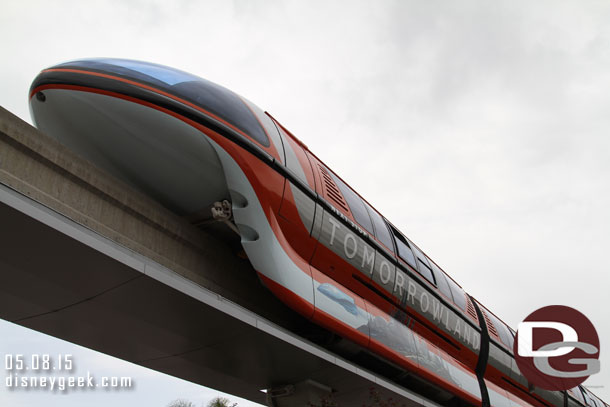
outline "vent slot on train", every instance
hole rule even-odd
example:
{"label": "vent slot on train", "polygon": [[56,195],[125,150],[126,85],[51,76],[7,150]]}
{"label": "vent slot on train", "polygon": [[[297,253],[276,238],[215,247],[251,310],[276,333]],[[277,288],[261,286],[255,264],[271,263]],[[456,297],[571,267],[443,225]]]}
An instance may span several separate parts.
{"label": "vent slot on train", "polygon": [[349,208],[341,192],[328,171],[324,166],[318,163],[318,167],[320,171],[321,176],[324,187],[325,195],[334,203],[341,209],[350,214]]}
{"label": "vent slot on train", "polygon": [[499,334],[495,326],[484,309],[482,309],[482,313],[486,321],[488,328],[489,333],[495,337],[496,339],[500,340]]}
{"label": "vent slot on train", "polygon": [[470,298],[467,298],[467,313],[471,316],[473,320],[478,322],[478,318],[477,315],[476,310]]}

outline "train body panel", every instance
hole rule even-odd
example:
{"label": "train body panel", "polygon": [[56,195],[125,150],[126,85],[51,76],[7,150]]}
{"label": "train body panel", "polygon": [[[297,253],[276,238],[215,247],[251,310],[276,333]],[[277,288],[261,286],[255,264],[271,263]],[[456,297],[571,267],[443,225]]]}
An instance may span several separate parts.
{"label": "train body panel", "polygon": [[210,206],[219,200],[230,199],[234,225],[239,231],[242,246],[263,284],[288,306],[319,325],[352,342],[461,401],[462,405],[531,406],[574,405],[596,404],[583,394],[552,392],[531,389],[516,367],[512,354],[510,329],[463,291],[441,268],[366,202],[277,121],[250,102],[211,82],[162,66],[132,61],[99,59],[66,63],[42,72],[33,83],[30,95],[31,113],[40,129],[185,217],[209,216]]}

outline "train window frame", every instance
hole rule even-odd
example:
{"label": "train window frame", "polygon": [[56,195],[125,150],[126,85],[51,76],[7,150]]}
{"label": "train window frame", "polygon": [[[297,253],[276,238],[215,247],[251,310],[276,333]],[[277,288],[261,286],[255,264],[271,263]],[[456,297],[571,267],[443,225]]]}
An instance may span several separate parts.
{"label": "train window frame", "polygon": [[514,342],[516,333],[510,326],[506,325],[510,334],[510,339],[509,350],[511,350],[512,351],[514,347]]}
{"label": "train window frame", "polygon": [[582,403],[583,405],[585,402],[585,400],[582,391],[579,386],[573,387],[575,388],[570,389],[572,398]]}
{"label": "train window frame", "polygon": [[[398,258],[399,258],[414,269],[417,270],[417,261],[414,253],[409,245],[408,239],[403,235],[394,227],[390,223],[386,221],[386,223],[390,229],[393,237],[396,250],[396,254]],[[402,255],[401,251],[401,247],[398,242],[399,240],[402,245],[407,248],[409,253],[411,253],[412,259],[412,263]]]}
{"label": "train window frame", "polygon": [[[392,253],[396,253],[396,249],[394,239],[392,233],[389,229],[387,224],[383,217],[365,201],[363,200],[365,207],[369,213],[373,226],[375,233],[375,238],[388,250]],[[385,236],[389,240],[385,243],[380,237],[380,233],[378,233],[378,227],[385,231]]]}
{"label": "train window frame", "polygon": [[595,394],[591,393],[589,396],[590,398],[594,403],[597,407],[605,407],[605,404],[601,404],[603,403]]}
{"label": "train window frame", "polygon": [[585,403],[587,406],[596,407],[594,402],[590,396],[588,392],[589,391],[584,388],[581,389],[583,389],[582,393],[584,397],[585,401]]}
{"label": "train window frame", "polygon": [[[465,291],[460,287],[458,283],[448,276],[447,281],[449,285],[452,295],[453,302],[455,306],[464,312],[467,312],[467,295]],[[456,301],[456,297],[460,298],[461,296],[461,301]],[[458,293],[463,295],[457,296]],[[463,306],[461,305],[463,300]]]}
{"label": "train window frame", "polygon": [[[428,264],[427,257],[413,242],[409,240],[410,246],[416,258],[417,264],[417,269],[420,275],[421,275],[434,285],[437,286],[435,279],[434,274],[430,265]],[[431,279],[426,275],[430,275]]]}
{"label": "train window frame", "polygon": [[435,286],[437,286],[436,281],[436,279],[432,270],[432,269],[423,262],[422,259],[418,258],[418,273],[421,275],[428,281]]}
{"label": "train window frame", "polygon": [[449,286],[449,284],[447,281],[448,278],[446,274],[435,262],[428,258],[429,263],[435,272],[435,276],[440,276],[436,280],[436,284],[438,289],[444,296],[450,300],[454,300]]}

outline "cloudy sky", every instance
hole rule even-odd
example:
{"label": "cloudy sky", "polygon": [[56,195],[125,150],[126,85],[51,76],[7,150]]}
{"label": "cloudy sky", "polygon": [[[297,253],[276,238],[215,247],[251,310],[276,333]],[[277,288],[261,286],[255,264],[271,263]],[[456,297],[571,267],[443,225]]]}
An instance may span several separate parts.
{"label": "cloudy sky", "polygon": [[[585,382],[600,396],[610,401],[609,312],[610,266],[606,262],[610,238],[610,5],[607,1],[262,1],[27,1],[3,1],[1,9],[2,62],[0,66],[0,105],[28,121],[27,90],[39,70],[65,60],[87,57],[123,57],[170,65],[217,82],[252,100],[272,114],[426,252],[476,298],[514,327],[535,309],[552,303],[576,307],[593,321],[601,338],[602,371]],[[132,391],[108,396],[96,392],[96,401],[112,396],[115,406],[132,405],[136,400],[160,406],[180,396],[199,403],[214,395],[199,387],[75,348],[91,369],[131,372],[140,386]],[[11,348],[30,354],[47,347],[72,348],[7,323],[0,323],[0,353]],[[0,385],[0,405],[33,405],[39,396],[34,392],[8,391]],[[56,396],[44,401],[53,406],[82,405],[78,395]]]}

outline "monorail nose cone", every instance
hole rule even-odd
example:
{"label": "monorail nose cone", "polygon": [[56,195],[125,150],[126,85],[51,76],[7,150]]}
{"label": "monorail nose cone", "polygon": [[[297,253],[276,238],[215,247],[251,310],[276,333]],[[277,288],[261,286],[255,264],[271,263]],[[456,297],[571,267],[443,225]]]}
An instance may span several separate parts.
{"label": "monorail nose cone", "polygon": [[152,197],[171,210],[181,215],[188,215],[209,207],[214,202],[229,198],[222,167],[215,151],[206,135],[191,124],[196,114],[201,114],[196,108],[204,109],[196,104],[207,86],[218,92],[218,85],[202,85],[204,80],[187,73],[159,65],[127,60],[93,59],[63,63],[41,72],[31,86],[30,109],[34,123],[39,129],[101,168]]}

